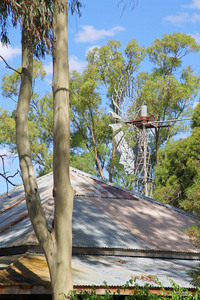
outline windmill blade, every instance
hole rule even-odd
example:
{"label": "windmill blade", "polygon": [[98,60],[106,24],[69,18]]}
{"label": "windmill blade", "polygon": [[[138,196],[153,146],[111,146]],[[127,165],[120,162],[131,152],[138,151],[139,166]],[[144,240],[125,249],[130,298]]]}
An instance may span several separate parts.
{"label": "windmill blade", "polygon": [[119,163],[123,165],[124,165],[125,170],[129,173],[127,174],[134,174],[135,166],[135,157],[136,157],[133,150],[126,141],[125,136],[124,138],[124,133],[121,129],[114,137],[116,141],[117,145],[117,150],[121,153]]}
{"label": "windmill blade", "polygon": [[122,120],[122,117],[115,113],[111,111],[109,111],[111,114],[113,118],[120,120]]}
{"label": "windmill blade", "polygon": [[109,125],[113,130],[114,132],[120,129],[122,126],[120,123],[115,123],[117,124],[109,124]]}

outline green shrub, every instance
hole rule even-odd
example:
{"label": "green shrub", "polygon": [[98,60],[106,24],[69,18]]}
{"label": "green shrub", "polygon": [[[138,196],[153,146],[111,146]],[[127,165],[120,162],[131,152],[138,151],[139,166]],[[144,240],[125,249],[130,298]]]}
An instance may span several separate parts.
{"label": "green shrub", "polygon": [[[160,289],[162,293],[161,295],[152,293],[150,291],[151,285],[145,283],[144,287],[140,287],[134,280],[134,289],[131,295],[121,295],[119,288],[117,293],[112,294],[109,288],[106,283],[104,283],[105,295],[98,295],[94,286],[92,291],[82,291],[78,292],[74,291],[69,295],[64,295],[61,299],[77,300],[81,299],[82,300],[112,300],[110,299],[117,300],[122,300],[120,299],[129,300],[160,300],[158,299],[167,300],[171,299],[174,300],[200,300],[200,289],[197,289],[196,293],[191,293],[185,288],[179,286],[172,281],[171,282],[172,286],[172,290],[168,291],[162,286],[162,284],[155,279],[155,281]],[[122,289],[126,290],[125,289],[133,286],[133,280],[129,280],[126,284],[122,286]]]}

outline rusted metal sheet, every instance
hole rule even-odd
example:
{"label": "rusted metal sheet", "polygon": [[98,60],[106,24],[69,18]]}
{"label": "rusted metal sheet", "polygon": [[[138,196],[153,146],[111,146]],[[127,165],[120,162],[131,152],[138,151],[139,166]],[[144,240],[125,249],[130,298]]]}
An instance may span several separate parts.
{"label": "rusted metal sheet", "polygon": [[[105,182],[95,177],[72,168],[70,172],[72,183],[76,191],[76,197],[74,202],[73,225],[73,246],[96,247],[101,247],[145,249],[188,251],[196,252],[196,248],[193,247],[184,231],[188,227],[196,222],[192,217],[182,212],[147,198],[139,196],[135,194]],[[9,193],[11,198],[8,198],[5,194],[0,197],[0,247],[7,247],[18,245],[36,244],[37,240],[33,231],[27,212],[23,189],[21,185]],[[52,226],[52,222],[54,217],[54,200],[52,196],[53,182],[53,175],[51,173],[38,179],[38,183],[40,191],[42,203],[49,226]]]}
{"label": "rusted metal sheet", "polygon": [[125,190],[115,186],[111,185],[112,184],[108,185],[107,183],[96,180],[96,183],[98,183],[98,185],[102,187],[111,194],[112,194],[112,198],[123,199],[137,200],[135,201],[139,200],[138,199],[132,195],[129,191],[125,191]]}
{"label": "rusted metal sheet", "polygon": [[[137,284],[140,286],[144,286],[148,282],[154,290],[159,288],[156,279],[166,288],[171,288],[172,286],[170,279],[181,286],[192,288],[188,271],[197,266],[199,262],[198,261],[171,259],[159,259],[132,257],[84,255],[82,256],[72,256],[72,274],[74,287],[90,287],[95,286],[98,288],[103,288],[103,283],[105,280],[109,287],[122,287],[125,283],[131,279],[135,279]],[[30,287],[30,285],[34,286],[47,287],[50,283],[49,272],[44,255],[32,254],[27,253],[24,255],[15,257],[11,259],[12,256],[0,258],[0,294],[1,292],[1,288],[10,287]],[[134,288],[135,283],[129,287]]]}
{"label": "rusted metal sheet", "polygon": [[175,210],[147,200],[131,201],[124,199],[105,199],[102,201],[98,198],[88,198],[89,202],[94,205],[110,218],[122,226],[137,239],[141,241],[151,249],[155,249],[191,251],[196,252],[197,250],[191,243],[189,238],[185,233],[185,229],[189,227],[197,222],[193,217],[180,213]]}

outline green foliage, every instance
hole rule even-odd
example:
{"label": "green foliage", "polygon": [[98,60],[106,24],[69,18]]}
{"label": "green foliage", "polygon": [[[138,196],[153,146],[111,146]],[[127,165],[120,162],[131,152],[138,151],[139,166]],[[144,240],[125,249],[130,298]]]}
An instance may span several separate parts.
{"label": "green foliage", "polygon": [[191,242],[195,245],[193,246],[199,247],[200,243],[200,229],[198,225],[193,225],[188,229],[184,231],[188,234],[188,237],[189,235]]}
{"label": "green foliage", "polygon": [[11,145],[15,144],[15,120],[13,115],[6,110],[2,110],[0,107],[0,144],[4,146],[7,145],[11,146]]}
{"label": "green foliage", "polygon": [[[124,95],[116,95],[117,86],[122,75],[126,80],[131,79],[134,87],[134,94],[133,103],[127,103],[126,111],[132,105],[136,107],[140,106],[145,100],[148,107],[148,114],[153,114],[157,120],[175,119],[187,111],[187,105],[196,95],[199,82],[198,78],[189,67],[185,69],[181,68],[182,57],[199,49],[192,38],[183,34],[164,35],[162,39],[158,39],[146,50],[134,40],[130,41],[122,52],[120,42],[111,39],[106,45],[96,48],[89,52],[87,58],[88,64],[83,74],[73,71],[70,76],[71,133],[71,165],[75,167],[128,188],[132,190],[133,175],[127,175],[119,161],[119,157],[111,128],[112,119],[108,111],[110,106],[113,111],[112,96],[119,105]],[[53,135],[52,131],[53,121],[53,112],[52,95],[47,95],[41,98],[33,90],[29,120],[30,140],[33,160],[38,166],[38,172],[41,176],[52,169],[52,147]],[[164,201],[177,205],[184,185],[170,169],[159,176],[159,166],[157,172],[158,176],[155,194],[159,200],[164,195]],[[0,132],[2,143],[7,144],[15,152],[14,112],[1,112]],[[19,92],[20,74],[14,73],[8,76],[5,74],[2,78],[2,83],[1,87],[3,96],[15,100]],[[167,140],[185,128],[174,125],[169,128],[162,128],[156,131],[159,147],[163,145]],[[34,85],[36,80],[44,78],[45,72],[41,62],[34,60]],[[152,73],[139,72],[140,65],[147,54],[154,67]],[[133,147],[136,142],[135,136],[131,130],[123,128],[128,142]],[[151,136],[152,159],[156,157],[154,150],[156,149],[155,136]],[[192,173],[188,165],[184,170],[184,180],[188,181],[187,172]],[[106,90],[107,96],[107,104],[102,94]],[[194,114],[193,118],[194,126],[198,121]],[[193,178],[197,169],[192,168]],[[198,137],[198,133],[193,133],[194,139]],[[186,146],[181,146],[183,153]],[[77,3],[73,0],[72,6]],[[187,162],[182,161],[183,165]],[[164,179],[168,176],[169,180]]]}
{"label": "green foliage", "polygon": [[[144,59],[145,55],[145,51],[144,47],[139,46],[136,40],[131,40],[127,45],[124,51],[124,56],[120,50],[121,44],[119,41],[111,40],[105,45],[99,48],[95,48],[88,53],[87,60],[89,66],[94,66],[98,71],[100,78],[102,84],[106,87],[107,91],[107,96],[110,100],[114,92],[114,88],[116,88],[116,84],[122,74],[126,74],[128,70],[130,74],[138,71],[140,64]],[[109,104],[112,106],[112,103]]]}
{"label": "green foliage", "polygon": [[[191,126],[192,128],[192,132],[190,136],[179,141],[167,143],[166,147],[160,151],[160,164],[156,167],[155,174],[155,190],[154,195],[155,199],[171,204],[193,213],[199,217],[200,213],[200,143],[199,145],[200,137],[200,105],[198,104],[193,113]],[[194,225],[186,231],[190,238],[192,243],[198,248],[200,245],[200,229],[199,225]],[[197,278],[193,280],[199,280],[194,271],[193,275]]]}
{"label": "green foliage", "polygon": [[172,74],[174,70],[176,70],[181,67],[182,59],[183,57],[192,52],[196,52],[200,50],[200,46],[197,45],[194,39],[189,35],[181,33],[174,33],[172,34],[164,34],[162,39],[156,39],[147,50],[149,57],[150,61],[154,63],[158,67],[154,67],[156,72],[162,75]]}
{"label": "green foliage", "polygon": [[150,288],[151,290],[151,285],[145,284],[142,288],[136,283],[136,279],[133,283],[133,280],[129,280],[122,288],[123,289],[129,288],[134,286],[133,292],[128,295],[121,295],[119,288],[116,293],[112,294],[108,285],[104,281],[104,288],[105,292],[103,295],[97,294],[95,287],[93,287],[92,291],[82,291],[78,292],[74,291],[68,295],[64,295],[59,299],[72,299],[76,300],[80,299],[87,300],[91,299],[96,300],[96,299],[101,300],[121,299],[128,300],[160,300],[158,299],[167,300],[165,299],[180,300],[184,299],[187,300],[196,300],[200,299],[200,291],[199,289],[194,293],[189,292],[186,288],[180,286],[171,281],[172,289],[167,291],[157,279],[155,279],[158,286],[161,290],[161,294],[151,293]]}
{"label": "green foliage", "polygon": [[190,277],[192,278],[191,283],[192,284],[197,287],[200,287],[200,265],[198,265],[198,267],[194,269],[189,272]]}
{"label": "green foliage", "polygon": [[[52,23],[53,9],[63,9],[59,5],[59,1],[55,1],[55,6],[52,0],[47,0],[43,1],[39,0],[28,0],[24,1],[20,0],[1,0],[0,5],[0,41],[7,45],[10,41],[9,40],[8,33],[10,26],[10,19],[14,28],[19,24],[23,27],[24,31],[23,34],[25,34],[27,39],[32,35],[33,49],[33,53],[37,58],[42,57],[52,49],[53,32],[52,27]],[[75,11],[80,17],[81,13],[82,3],[77,0],[71,0],[68,5],[72,15]]]}
{"label": "green foliage", "polygon": [[[6,98],[9,98],[16,102],[16,97],[18,96],[19,92],[20,85],[21,79],[20,74],[13,72],[12,74],[8,75],[9,74],[4,74],[1,78],[2,81],[1,84],[2,95]],[[34,91],[35,81],[38,80],[43,80],[46,75],[42,62],[35,59],[33,63],[33,89]],[[33,92],[32,98],[36,97],[36,96]],[[21,68],[18,68],[17,71],[21,72]]]}
{"label": "green foliage", "polygon": [[200,195],[199,191],[200,185],[200,146],[199,142],[200,138],[200,127],[194,127],[194,124],[198,125],[197,119],[198,120],[200,113],[200,107],[198,104],[194,112],[192,124],[193,127],[192,134],[188,137],[179,141],[167,143],[166,147],[160,151],[160,164],[156,167],[155,174],[155,190],[154,197],[158,200],[183,208],[198,215],[200,214]]}
{"label": "green foliage", "polygon": [[[33,162],[38,165],[38,174],[41,175],[45,174],[52,170],[53,165],[52,156],[53,128],[53,100],[52,95],[45,95],[43,98],[39,99],[37,94],[33,91],[30,110],[29,115],[29,137],[32,155]],[[10,112],[0,109],[0,145],[9,145],[10,150],[15,153],[17,152],[16,146],[15,135],[15,111]],[[10,75],[4,74],[2,78],[2,82],[1,87],[3,96],[6,98],[10,98],[15,102],[19,92],[20,82],[20,75],[15,72]],[[41,61],[34,60],[34,66],[33,70],[34,82],[37,80],[42,80],[46,74]]]}
{"label": "green foliage", "polygon": [[23,1],[21,0],[17,1],[13,0],[2,0],[0,7],[0,24],[1,30],[0,37],[1,41],[5,43],[9,43],[8,32],[9,24],[11,19],[13,27],[17,27],[17,24],[23,25],[23,34],[26,40],[30,39],[30,35],[32,37],[33,51],[36,57],[40,57],[45,55],[45,53],[49,51],[51,47],[51,43],[53,35],[52,32],[52,0],[43,1],[35,0],[34,1],[30,0]]}
{"label": "green foliage", "polygon": [[200,103],[197,103],[199,104],[195,107],[194,112],[192,116],[192,120],[191,127],[192,129],[196,127],[200,127]]}
{"label": "green foliage", "polygon": [[[182,62],[184,57],[190,53],[199,51],[200,48],[192,37],[188,35],[179,33],[174,33],[165,35],[160,39],[156,39],[147,50],[147,54],[150,60],[153,64],[153,69],[152,73],[141,73],[138,79],[139,90],[136,101],[141,104],[145,101],[148,108],[148,115],[154,114],[155,120],[159,121],[177,119],[181,116],[188,116],[190,112],[188,105],[197,95],[199,84],[199,76],[195,75],[190,67],[182,68]],[[184,129],[174,122],[170,127],[164,128],[157,128],[155,131],[155,137],[153,138],[151,147],[153,152],[156,151],[156,160],[158,160],[158,150],[166,141]]]}
{"label": "green foliage", "polygon": [[103,169],[109,154],[108,145],[111,139],[111,128],[108,126],[111,121],[110,116],[104,113],[104,110],[101,106],[101,99],[99,93],[97,92],[99,85],[99,78],[94,67],[90,67],[81,75],[76,72],[72,72],[70,79],[70,91],[71,113],[71,165],[78,168],[86,171],[90,171],[91,174],[99,174]]}

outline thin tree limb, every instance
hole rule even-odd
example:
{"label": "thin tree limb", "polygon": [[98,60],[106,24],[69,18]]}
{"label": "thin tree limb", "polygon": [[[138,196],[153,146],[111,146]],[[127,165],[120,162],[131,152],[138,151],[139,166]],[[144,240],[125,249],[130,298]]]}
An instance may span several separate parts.
{"label": "thin tree limb", "polygon": [[2,176],[7,182],[13,186],[17,186],[17,185],[11,182],[8,178],[12,177],[10,178],[12,178],[18,174],[20,172],[18,171],[13,175],[8,176],[8,177],[1,173],[0,172],[0,176]]}
{"label": "thin tree limb", "polygon": [[21,72],[20,72],[8,65],[8,64],[4,58],[0,55],[0,58],[3,60],[7,67],[8,68],[14,71],[20,75],[21,75]]}

